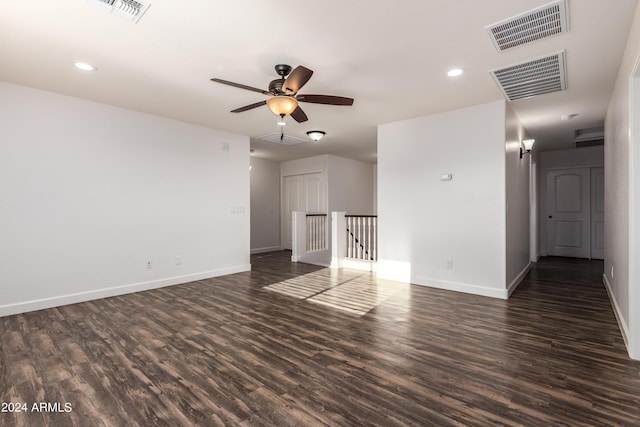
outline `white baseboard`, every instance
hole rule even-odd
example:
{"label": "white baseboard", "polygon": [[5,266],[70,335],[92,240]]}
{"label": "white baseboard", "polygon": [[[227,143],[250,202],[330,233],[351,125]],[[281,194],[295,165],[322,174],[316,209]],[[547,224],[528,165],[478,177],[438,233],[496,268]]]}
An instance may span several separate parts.
{"label": "white baseboard", "polygon": [[375,272],[377,271],[377,263],[373,261],[357,260],[344,258],[342,261],[341,266],[345,268],[364,271]]}
{"label": "white baseboard", "polygon": [[281,250],[281,248],[278,244],[278,246],[274,246],[268,247],[258,248],[252,249],[250,250],[250,254],[257,254],[261,253],[277,251]]}
{"label": "white baseboard", "polygon": [[617,322],[621,331],[622,336],[626,347],[629,353],[630,349],[629,338],[630,336],[628,327],[624,320],[622,313],[618,305],[613,292],[611,285],[608,281],[606,274],[603,274],[603,282],[607,291]]}
{"label": "white baseboard", "polygon": [[531,269],[531,262],[529,262],[525,267],[518,275],[507,287],[507,296],[506,298],[508,299],[523,280],[529,272]]}
{"label": "white baseboard", "polygon": [[508,299],[508,294],[506,289],[499,289],[486,287],[478,285],[464,283],[436,280],[427,278],[415,277],[411,283],[424,286],[447,290],[495,298],[504,299]]}
{"label": "white baseboard", "polygon": [[242,265],[208,271],[173,277],[112,287],[34,300],[27,301],[5,305],[0,305],[0,317],[23,313],[55,307],[83,302],[148,290],[185,283],[242,272],[251,271],[251,264]]}

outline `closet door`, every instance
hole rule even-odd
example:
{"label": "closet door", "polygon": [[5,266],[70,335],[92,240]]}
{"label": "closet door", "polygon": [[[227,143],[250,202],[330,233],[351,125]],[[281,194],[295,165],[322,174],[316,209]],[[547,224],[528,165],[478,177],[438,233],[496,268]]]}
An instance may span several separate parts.
{"label": "closet door", "polygon": [[292,249],[292,212],[296,211],[300,211],[308,213],[325,213],[325,193],[323,176],[322,172],[307,174],[284,176],[283,180],[281,224],[281,245],[283,249]]}

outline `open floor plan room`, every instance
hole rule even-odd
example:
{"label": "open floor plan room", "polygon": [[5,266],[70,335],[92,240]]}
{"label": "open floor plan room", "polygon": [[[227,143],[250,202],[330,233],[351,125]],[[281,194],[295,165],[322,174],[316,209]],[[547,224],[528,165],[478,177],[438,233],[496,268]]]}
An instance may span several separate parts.
{"label": "open floor plan room", "polygon": [[[289,261],[290,251],[252,255],[252,271],[147,291],[0,318],[0,396],[3,403],[0,426],[110,426],[189,425],[356,426],[447,425],[574,426],[637,425],[640,421],[640,363],[629,359],[602,281],[602,262],[551,257],[540,260],[508,301],[400,283],[396,292],[389,292],[389,282],[379,288],[372,273],[331,270]],[[336,302],[352,291],[369,297],[371,309],[345,310],[312,300],[328,290]],[[304,297],[284,293],[282,283],[324,288]],[[16,404],[26,404],[27,412],[15,412]]]}

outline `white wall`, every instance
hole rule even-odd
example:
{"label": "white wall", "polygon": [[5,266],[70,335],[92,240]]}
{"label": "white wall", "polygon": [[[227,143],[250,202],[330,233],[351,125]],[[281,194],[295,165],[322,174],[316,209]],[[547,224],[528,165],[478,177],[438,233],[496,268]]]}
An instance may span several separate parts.
{"label": "white wall", "polygon": [[538,178],[539,191],[540,197],[539,202],[540,206],[539,215],[539,231],[540,251],[543,256],[547,256],[547,231],[546,226],[547,214],[547,172],[551,170],[581,167],[600,167],[604,165],[604,146],[596,146],[592,147],[588,147],[542,152],[539,155],[540,172]]}
{"label": "white wall", "polygon": [[633,75],[637,84],[640,71],[638,65],[640,58],[640,9],[638,7],[630,33],[627,46],[607,115],[605,126],[607,144],[605,154],[605,201],[606,205],[605,218],[606,247],[605,254],[605,279],[631,356],[640,360],[640,316],[638,312],[640,305],[640,271],[638,265],[640,246],[637,227],[640,184],[638,173],[640,166],[640,158],[635,147],[639,142],[637,128],[638,104],[637,91],[631,83]]}
{"label": "white wall", "polygon": [[640,360],[640,150],[638,146],[640,142],[640,64],[636,61],[635,76],[632,84],[631,137],[629,163],[630,167],[630,190],[629,257],[629,322],[629,333],[628,346],[631,357]]}
{"label": "white wall", "polygon": [[[637,129],[638,121],[640,98],[630,96],[633,90],[631,83],[633,75],[638,76],[638,63],[640,59],[640,8],[637,8],[616,83],[607,112],[605,122],[605,280],[616,314],[631,357],[640,359],[640,265],[640,242],[637,225],[640,216],[635,204],[640,203],[640,156],[635,148],[640,142]],[[634,110],[629,109],[633,102]],[[630,120],[632,113],[636,117]]]}
{"label": "white wall", "polygon": [[251,190],[250,194],[251,202],[251,253],[257,253],[280,249],[280,162],[251,157],[251,164],[252,168],[250,174]]}
{"label": "white wall", "polygon": [[520,158],[521,141],[527,138],[524,128],[515,113],[507,105],[506,112],[506,142],[505,146],[506,166],[506,283],[510,294],[529,271],[530,265],[530,188],[529,182],[530,174],[531,155],[527,154]]}
{"label": "white wall", "polygon": [[[249,269],[249,141],[246,137],[83,100],[4,83],[0,83],[0,236],[0,315],[4,315],[190,281]],[[229,145],[229,152],[222,151],[222,142]],[[152,260],[152,269],[147,269],[147,260]]]}
{"label": "white wall", "polygon": [[374,186],[373,177],[373,164],[358,161],[332,155],[328,155],[329,206],[329,211],[344,211],[348,214],[359,215],[372,215],[374,211],[373,190]]}
{"label": "white wall", "polygon": [[[378,126],[378,192],[379,248],[378,277],[502,298],[507,298],[505,274],[506,210],[505,177],[505,101],[500,101],[464,109]],[[450,173],[454,176],[451,181],[440,181],[440,175]],[[447,258],[453,261],[453,269],[446,269]]]}

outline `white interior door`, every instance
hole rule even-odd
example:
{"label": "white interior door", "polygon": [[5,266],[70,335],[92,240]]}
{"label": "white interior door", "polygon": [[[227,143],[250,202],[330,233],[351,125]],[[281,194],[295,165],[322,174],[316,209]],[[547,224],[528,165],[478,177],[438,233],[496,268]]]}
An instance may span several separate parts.
{"label": "white interior door", "polygon": [[325,213],[325,196],[323,176],[322,172],[287,176],[283,177],[283,192],[281,226],[281,246],[285,249],[292,249],[292,212],[299,211],[310,213]]}
{"label": "white interior door", "polygon": [[604,168],[600,167],[591,169],[591,259],[604,259],[604,210]]}
{"label": "white interior door", "polygon": [[590,185],[591,175],[590,167],[564,170],[547,171],[547,251],[549,255],[583,258],[591,258],[591,205],[590,201],[591,195]]}

